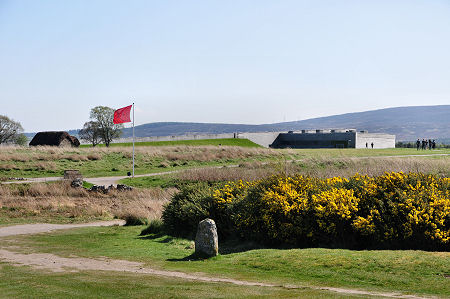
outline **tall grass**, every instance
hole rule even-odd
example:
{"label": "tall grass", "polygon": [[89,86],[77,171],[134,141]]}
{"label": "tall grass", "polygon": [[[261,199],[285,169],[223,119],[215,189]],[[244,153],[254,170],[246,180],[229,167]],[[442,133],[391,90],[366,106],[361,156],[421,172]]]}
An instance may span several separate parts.
{"label": "tall grass", "polygon": [[[64,148],[41,146],[28,148],[18,147],[0,147],[0,177],[40,177],[61,175],[65,169],[78,169],[84,177],[117,175],[124,175],[131,170],[132,147],[115,147],[107,148],[103,147],[89,148]],[[283,154],[278,151],[261,148],[257,148],[226,146],[191,146],[182,145],[178,146],[166,146],[156,147],[152,146],[136,148],[135,167],[137,174],[159,171],[160,168],[193,167],[210,164],[225,163],[231,164],[248,159],[253,160],[272,159]]]}
{"label": "tall grass", "polygon": [[268,177],[277,174],[295,175],[299,174],[322,178],[329,178],[337,176],[345,177],[349,177],[357,173],[364,175],[375,176],[379,176],[386,172],[397,172],[401,171],[406,173],[415,172],[434,174],[446,177],[450,177],[450,158],[442,158],[436,159],[424,157],[398,158],[383,158],[309,158],[298,161],[283,161],[267,163],[256,162],[252,163],[243,163],[236,167],[210,168],[190,170],[182,172],[176,175],[176,178],[185,181],[221,181],[254,180]]}
{"label": "tall grass", "polygon": [[287,164],[287,170],[288,174],[293,174],[298,173],[322,178],[339,176],[348,177],[357,173],[372,176],[378,176],[388,172],[416,172],[434,174],[441,176],[450,177],[450,157],[445,157],[436,159],[428,157],[413,157],[391,158],[376,157],[366,158],[360,158],[354,157],[352,158],[325,159],[315,158],[310,158],[297,162],[291,164]]}
{"label": "tall grass", "polygon": [[107,194],[93,192],[89,192],[82,188],[72,188],[68,182],[56,182],[48,184],[46,183],[23,185],[0,185],[0,211],[7,217],[17,218],[24,217],[33,217],[53,219],[56,217],[62,217],[71,219],[84,218],[112,218],[114,217],[124,219],[130,216],[145,219],[159,219],[161,215],[163,206],[171,197],[174,193],[175,189],[164,189],[159,188],[147,189],[135,189],[131,191],[122,192],[118,191],[112,191]]}
{"label": "tall grass", "polygon": [[[221,147],[213,146],[183,146],[137,147],[136,153],[142,155],[145,159],[157,157],[163,158],[170,161],[181,160],[209,161],[225,159],[236,159],[257,156],[277,156],[281,152],[263,148],[249,148],[234,146]],[[104,147],[86,148],[64,148],[45,146],[38,146],[29,148],[17,147],[6,147],[0,149],[0,161],[16,161],[25,162],[38,160],[43,161],[67,160],[76,161],[99,160],[106,155],[113,153],[122,153],[124,158],[131,158],[132,148],[128,147],[114,147],[108,148]]]}

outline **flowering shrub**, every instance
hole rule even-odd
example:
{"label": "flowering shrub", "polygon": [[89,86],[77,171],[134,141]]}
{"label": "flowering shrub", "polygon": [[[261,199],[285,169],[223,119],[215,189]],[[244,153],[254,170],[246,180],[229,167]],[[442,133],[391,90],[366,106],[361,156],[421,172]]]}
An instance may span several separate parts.
{"label": "flowering shrub", "polygon": [[227,236],[234,232],[244,238],[277,245],[285,244],[293,246],[329,246],[365,248],[407,248],[440,249],[448,250],[450,246],[450,179],[417,173],[391,172],[378,177],[370,177],[357,174],[349,178],[336,177],[327,179],[312,178],[299,175],[294,177],[276,176],[255,182],[231,182],[209,191],[207,215],[218,222],[218,229],[225,231]]}

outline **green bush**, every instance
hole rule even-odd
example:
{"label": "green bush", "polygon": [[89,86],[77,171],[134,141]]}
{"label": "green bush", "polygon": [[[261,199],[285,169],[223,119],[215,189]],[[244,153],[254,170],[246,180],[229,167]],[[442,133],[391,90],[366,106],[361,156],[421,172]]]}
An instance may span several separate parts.
{"label": "green bush", "polygon": [[149,222],[148,227],[147,227],[141,231],[140,235],[143,236],[151,234],[159,234],[164,233],[164,226],[162,220],[158,219],[154,219]]}
{"label": "green bush", "polygon": [[147,225],[148,223],[148,219],[131,214],[127,214],[122,217],[125,221],[125,226],[134,226]]}
{"label": "green bush", "polygon": [[212,187],[205,183],[197,183],[195,184],[188,184],[180,186],[181,191],[174,195],[169,204],[165,208],[163,212],[162,217],[166,231],[172,235],[176,236],[191,237],[189,238],[195,237],[196,228],[199,222],[204,219],[210,217],[211,211],[215,202],[212,197]]}

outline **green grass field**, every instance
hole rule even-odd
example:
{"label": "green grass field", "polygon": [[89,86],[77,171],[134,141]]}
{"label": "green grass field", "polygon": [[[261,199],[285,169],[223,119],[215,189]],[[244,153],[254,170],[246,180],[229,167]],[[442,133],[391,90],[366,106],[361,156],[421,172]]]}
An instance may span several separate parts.
{"label": "green grass field", "polygon": [[240,286],[223,283],[209,283],[129,273],[115,273],[87,271],[72,273],[55,273],[43,270],[30,269],[29,267],[18,267],[0,263],[0,298],[136,298],[363,298],[358,296],[341,295],[325,291],[307,289],[294,290],[279,288],[267,288],[247,286]]}
{"label": "green grass field", "polygon": [[[40,235],[16,237],[14,244],[27,247],[27,251],[47,252],[63,256],[104,257],[142,262],[153,268],[194,273],[200,272],[213,277],[225,277],[243,280],[282,284],[340,287],[376,291],[399,291],[410,294],[434,295],[446,297],[450,293],[450,285],[444,275],[450,272],[450,253],[438,252],[408,251],[397,250],[355,251],[340,249],[311,248],[307,249],[261,249],[245,250],[245,244],[221,244],[222,255],[206,260],[186,260],[193,252],[193,242],[185,239],[178,239],[167,236],[139,236],[142,227],[111,227],[107,228],[86,228]],[[93,281],[100,279],[102,275],[91,273]]]}
{"label": "green grass field", "polygon": [[119,183],[139,188],[148,188],[163,187],[161,188],[174,187],[176,184],[176,180],[173,175],[162,175],[158,176],[140,177],[132,178],[128,178],[120,180]]}

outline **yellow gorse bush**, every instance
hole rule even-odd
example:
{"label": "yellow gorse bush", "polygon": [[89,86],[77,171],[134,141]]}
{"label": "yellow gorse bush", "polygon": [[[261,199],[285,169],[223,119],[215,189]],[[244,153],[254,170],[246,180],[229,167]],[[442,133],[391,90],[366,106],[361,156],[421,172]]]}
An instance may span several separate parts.
{"label": "yellow gorse bush", "polygon": [[284,243],[300,245],[338,245],[343,244],[362,247],[387,245],[412,247],[441,248],[448,248],[450,244],[450,179],[417,173],[392,172],[376,177],[370,177],[357,174],[349,178],[337,177],[322,179],[300,176],[289,177],[279,176],[254,182],[231,182],[213,192],[212,198],[218,209],[228,209],[236,229],[243,236],[276,243]]}
{"label": "yellow gorse bush", "polygon": [[234,202],[239,196],[246,192],[246,191],[249,187],[254,186],[257,182],[258,181],[252,182],[244,182],[240,180],[236,182],[230,182],[220,189],[218,189],[213,192],[213,196],[216,200],[216,201],[219,205],[230,204]]}

